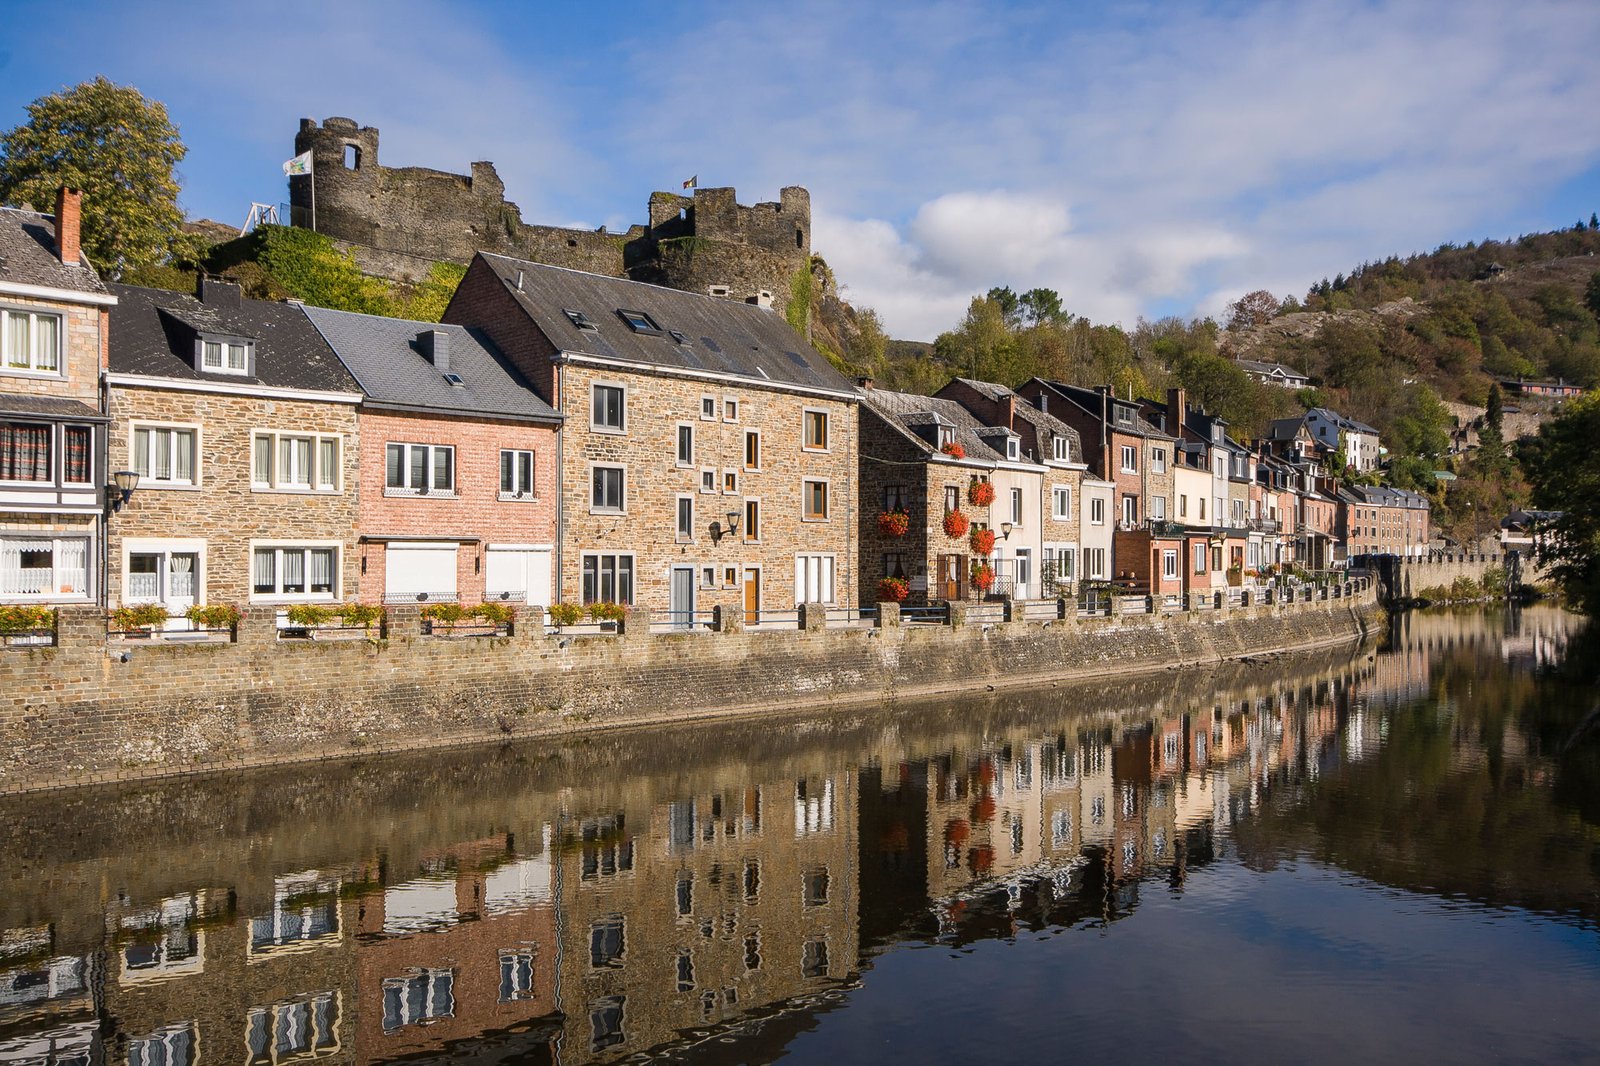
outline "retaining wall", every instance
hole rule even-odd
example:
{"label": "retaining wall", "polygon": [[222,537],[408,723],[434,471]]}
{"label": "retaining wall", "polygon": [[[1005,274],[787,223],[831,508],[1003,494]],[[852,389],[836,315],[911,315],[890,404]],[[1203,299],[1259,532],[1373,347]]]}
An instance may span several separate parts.
{"label": "retaining wall", "polygon": [[[902,625],[892,604],[873,627],[824,628],[821,610],[803,612],[801,629],[651,633],[644,613],[636,611],[614,636],[568,636],[521,624],[507,638],[423,635],[415,608],[391,608],[384,636],[370,640],[281,640],[272,608],[247,610],[233,641],[210,643],[107,641],[103,614],[93,608],[59,610],[56,647],[0,648],[0,793],[443,745],[498,741],[664,721],[746,716],[772,711],[1170,667],[1352,641],[1378,628],[1376,592],[1367,585],[1320,590],[1315,600],[1174,613],[1080,617],[1071,609],[1041,620],[977,622],[952,611],[953,625]],[[1008,607],[1013,618],[1032,612]]]}

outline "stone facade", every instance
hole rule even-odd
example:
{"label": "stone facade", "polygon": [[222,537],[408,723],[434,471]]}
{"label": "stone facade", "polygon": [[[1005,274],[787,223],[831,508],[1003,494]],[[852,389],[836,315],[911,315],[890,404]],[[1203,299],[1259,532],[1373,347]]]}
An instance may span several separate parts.
{"label": "stone facade", "polygon": [[[150,600],[141,588],[130,597],[127,569],[131,553],[153,554],[167,558],[175,554],[195,556],[195,603],[287,603],[310,598],[329,602],[355,598],[360,566],[355,544],[360,455],[356,397],[334,402],[170,388],[114,384],[110,391],[112,426],[109,455],[117,469],[132,469],[132,434],[137,427],[174,427],[194,431],[196,485],[182,486],[144,477],[131,500],[110,522],[107,593],[110,606]],[[338,487],[328,491],[275,489],[253,484],[252,451],[254,437],[278,433],[338,441]],[[322,596],[256,596],[252,591],[251,559],[253,547],[300,545],[337,548],[337,590]],[[163,589],[160,597],[176,610],[186,604]]]}

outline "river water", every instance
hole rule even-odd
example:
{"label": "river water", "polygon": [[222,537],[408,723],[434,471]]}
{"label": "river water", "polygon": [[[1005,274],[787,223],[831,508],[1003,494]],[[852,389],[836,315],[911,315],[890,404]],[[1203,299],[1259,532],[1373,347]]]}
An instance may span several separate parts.
{"label": "river water", "polygon": [[1417,613],[1401,617],[1385,646],[1270,659],[1139,679],[916,705],[619,734],[578,742],[455,751],[0,799],[0,1063],[236,1064],[424,1062],[1109,1061],[1593,1060],[1600,1051],[1600,730],[1583,725],[1597,705],[1595,635],[1553,608],[1515,613]]}

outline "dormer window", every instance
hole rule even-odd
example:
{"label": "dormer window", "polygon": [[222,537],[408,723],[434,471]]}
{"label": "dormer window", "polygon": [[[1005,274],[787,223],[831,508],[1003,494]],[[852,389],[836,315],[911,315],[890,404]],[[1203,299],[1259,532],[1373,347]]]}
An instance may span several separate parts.
{"label": "dormer window", "polygon": [[618,309],[616,314],[636,333],[651,335],[662,335],[663,331],[645,312],[623,309]]}
{"label": "dormer window", "polygon": [[1008,437],[1006,440],[1006,445],[1005,449],[1006,457],[1009,461],[1018,461],[1020,458],[1020,442],[1018,437]]}
{"label": "dormer window", "polygon": [[1055,461],[1064,462],[1070,461],[1070,440],[1065,437],[1058,436],[1053,438],[1052,442],[1053,446],[1053,457]]}
{"label": "dormer window", "polygon": [[937,445],[941,450],[955,443],[955,431],[953,427],[939,426],[937,429]]}
{"label": "dormer window", "polygon": [[249,376],[253,368],[253,341],[241,338],[208,336],[202,335],[197,342],[197,371],[209,373]]}
{"label": "dormer window", "polygon": [[1124,425],[1131,425],[1133,422],[1133,413],[1130,408],[1122,407],[1117,407],[1115,414],[1115,418],[1118,423]]}

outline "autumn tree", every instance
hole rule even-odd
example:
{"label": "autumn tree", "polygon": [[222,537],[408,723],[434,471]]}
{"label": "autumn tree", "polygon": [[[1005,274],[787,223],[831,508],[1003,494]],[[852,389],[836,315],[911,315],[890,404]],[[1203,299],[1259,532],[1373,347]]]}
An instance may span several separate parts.
{"label": "autumn tree", "polygon": [[1229,305],[1229,317],[1226,328],[1235,331],[1266,324],[1280,312],[1280,302],[1271,292],[1264,290],[1257,290],[1246,294]]}
{"label": "autumn tree", "polygon": [[1538,548],[1539,558],[1573,604],[1590,615],[1600,612],[1600,456],[1593,444],[1600,436],[1600,396],[1592,395],[1568,403],[1559,416],[1541,426],[1535,445],[1522,451],[1536,508],[1562,512],[1544,533]]}
{"label": "autumn tree", "polygon": [[39,211],[54,211],[57,190],[64,185],[83,191],[82,247],[94,264],[118,277],[131,268],[161,262],[177,238],[183,218],[177,203],[179,188],[174,169],[187,152],[162,103],[146,100],[136,89],[116,85],[101,76],[91,81],[39,98],[28,106],[29,121],[0,136],[0,202],[30,206]]}

